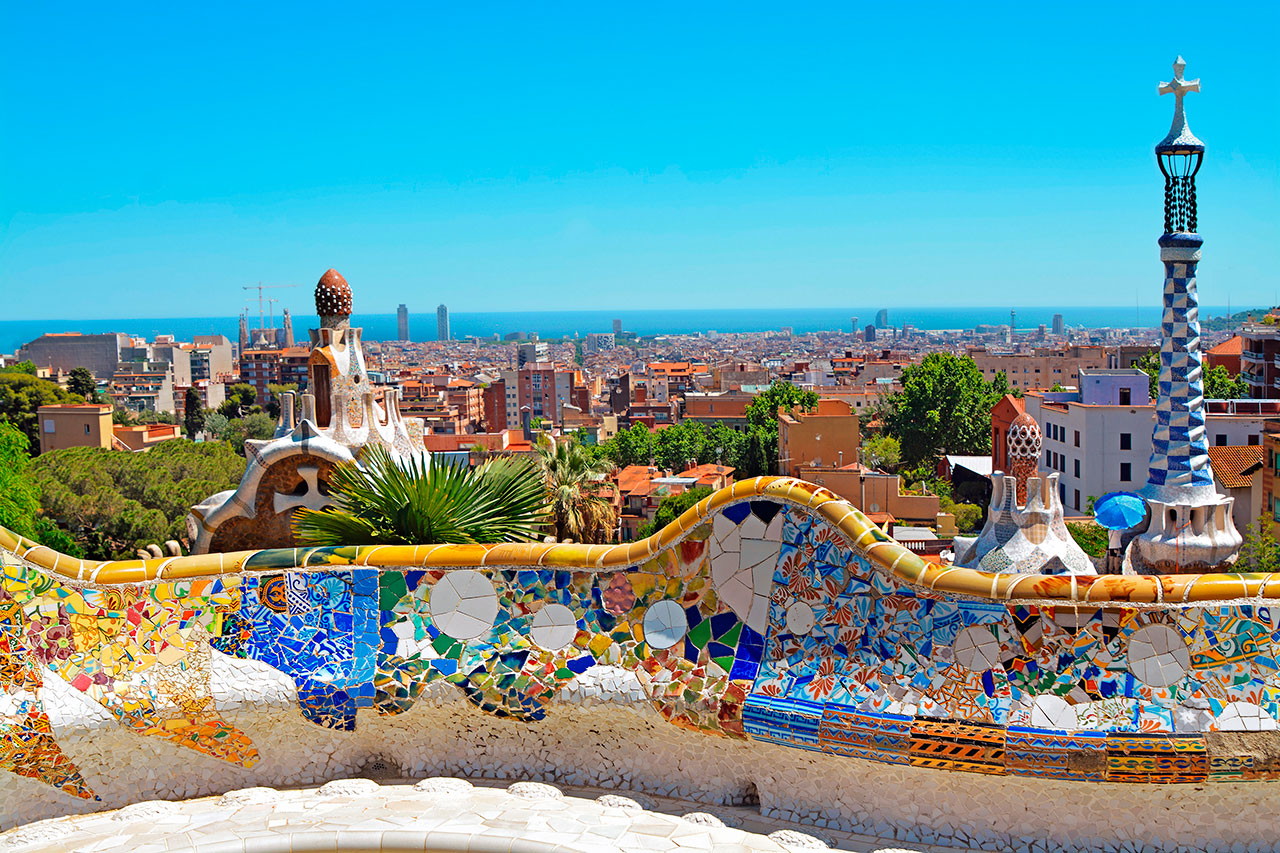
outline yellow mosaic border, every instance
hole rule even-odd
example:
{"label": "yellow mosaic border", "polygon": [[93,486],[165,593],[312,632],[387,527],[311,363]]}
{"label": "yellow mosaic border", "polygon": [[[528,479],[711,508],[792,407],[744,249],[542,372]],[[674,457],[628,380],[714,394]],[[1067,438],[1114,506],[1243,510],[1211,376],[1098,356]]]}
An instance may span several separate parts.
{"label": "yellow mosaic border", "polygon": [[[613,545],[553,544],[536,543],[473,545],[368,546],[334,549],[283,549],[206,554],[145,560],[91,561],[71,557],[0,528],[0,546],[47,571],[74,581],[104,585],[131,584],[199,578],[239,573],[254,555],[273,555],[291,565],[450,568],[546,566],[601,571],[641,564],[673,545],[731,503],[764,498],[802,507],[835,526],[868,558],[904,582],[940,593],[1000,601],[1059,602],[1084,605],[1121,604],[1174,604],[1245,599],[1280,599],[1280,575],[1264,573],[1134,576],[1063,576],[1000,574],[928,563],[886,535],[858,509],[824,487],[789,477],[760,477],[741,481],[706,498],[657,533],[642,541]],[[323,550],[322,563],[310,559]]]}

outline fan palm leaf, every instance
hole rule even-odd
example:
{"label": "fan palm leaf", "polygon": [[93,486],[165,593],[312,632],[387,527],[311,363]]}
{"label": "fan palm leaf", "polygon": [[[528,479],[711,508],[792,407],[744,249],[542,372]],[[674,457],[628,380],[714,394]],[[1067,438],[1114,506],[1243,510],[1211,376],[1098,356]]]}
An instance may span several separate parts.
{"label": "fan palm leaf", "polygon": [[476,544],[533,540],[538,537],[547,517],[546,497],[536,464],[532,460],[501,456],[473,469],[454,465],[432,456],[428,462],[420,459],[397,460],[382,446],[369,446],[356,461],[335,467],[328,486],[335,505],[319,510],[304,508],[294,511],[293,528],[299,544],[310,546],[377,544]]}
{"label": "fan palm leaf", "polygon": [[617,518],[612,504],[599,493],[607,475],[612,469],[612,464],[606,459],[593,459],[585,449],[575,441],[565,441],[553,446],[545,445],[539,447],[539,460],[546,483],[549,507],[548,529],[559,540],[569,539],[580,542],[602,542],[611,536]]}

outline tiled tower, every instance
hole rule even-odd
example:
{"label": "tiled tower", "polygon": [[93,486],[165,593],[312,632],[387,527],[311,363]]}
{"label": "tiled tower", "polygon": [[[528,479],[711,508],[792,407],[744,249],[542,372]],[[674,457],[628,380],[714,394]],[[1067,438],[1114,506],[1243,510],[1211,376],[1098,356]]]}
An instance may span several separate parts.
{"label": "tiled tower", "polygon": [[1170,132],[1155,148],[1165,182],[1165,231],[1158,241],[1165,270],[1160,365],[1153,443],[1147,483],[1142,491],[1151,511],[1147,530],[1134,540],[1137,552],[1132,562],[1138,570],[1172,572],[1200,571],[1221,565],[1235,554],[1242,541],[1231,520],[1232,499],[1218,493],[1209,460],[1205,426],[1196,273],[1203,240],[1197,233],[1195,178],[1206,147],[1189,130],[1182,101],[1188,92],[1199,92],[1199,80],[1185,81],[1182,75],[1185,64],[1181,57],[1174,63],[1175,79],[1158,87],[1160,94],[1175,94],[1175,114]]}

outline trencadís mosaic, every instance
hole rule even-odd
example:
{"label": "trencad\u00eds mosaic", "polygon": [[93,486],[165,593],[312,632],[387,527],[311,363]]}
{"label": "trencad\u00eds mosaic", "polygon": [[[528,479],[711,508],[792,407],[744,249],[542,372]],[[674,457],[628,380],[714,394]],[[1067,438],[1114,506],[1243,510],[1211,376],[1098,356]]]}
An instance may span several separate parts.
{"label": "trencad\u00eds mosaic", "polygon": [[[558,690],[597,663],[631,669],[666,721],[713,736],[757,739],[840,756],[950,770],[1097,781],[1178,782],[1280,778],[1272,753],[1217,746],[1216,732],[1264,733],[1276,729],[1280,683],[1275,655],[1280,617],[1269,577],[1090,578],[1018,576],[1005,601],[995,599],[1007,577],[922,563],[832,494],[795,480],[761,477],[715,494],[649,542],[622,546],[542,546],[292,549],[114,564],[80,563],[9,535],[0,598],[0,767],[84,798],[95,796],[53,738],[40,690],[44,678],[61,678],[142,738],[159,738],[247,767],[259,757],[249,737],[220,719],[211,696],[210,659],[216,653],[261,661],[294,679],[300,714],[318,726],[350,731],[364,714],[394,715],[405,711],[432,680],[454,685],[478,710],[537,726]],[[1231,602],[1201,600],[1225,590],[1240,592]],[[986,583],[985,598],[954,591]],[[611,569],[621,553],[648,555]]]}

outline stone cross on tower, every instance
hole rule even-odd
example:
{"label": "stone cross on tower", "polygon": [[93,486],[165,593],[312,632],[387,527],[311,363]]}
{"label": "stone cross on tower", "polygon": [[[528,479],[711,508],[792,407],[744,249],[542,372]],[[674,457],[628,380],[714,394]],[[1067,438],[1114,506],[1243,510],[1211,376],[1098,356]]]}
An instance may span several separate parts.
{"label": "stone cross on tower", "polygon": [[1188,92],[1200,92],[1200,78],[1188,81],[1183,79],[1183,73],[1186,63],[1180,55],[1172,65],[1175,72],[1173,81],[1159,83],[1158,91],[1160,95],[1171,93],[1175,94],[1175,111],[1169,140],[1177,139],[1181,135],[1181,131],[1187,127],[1184,110],[1183,99]]}

